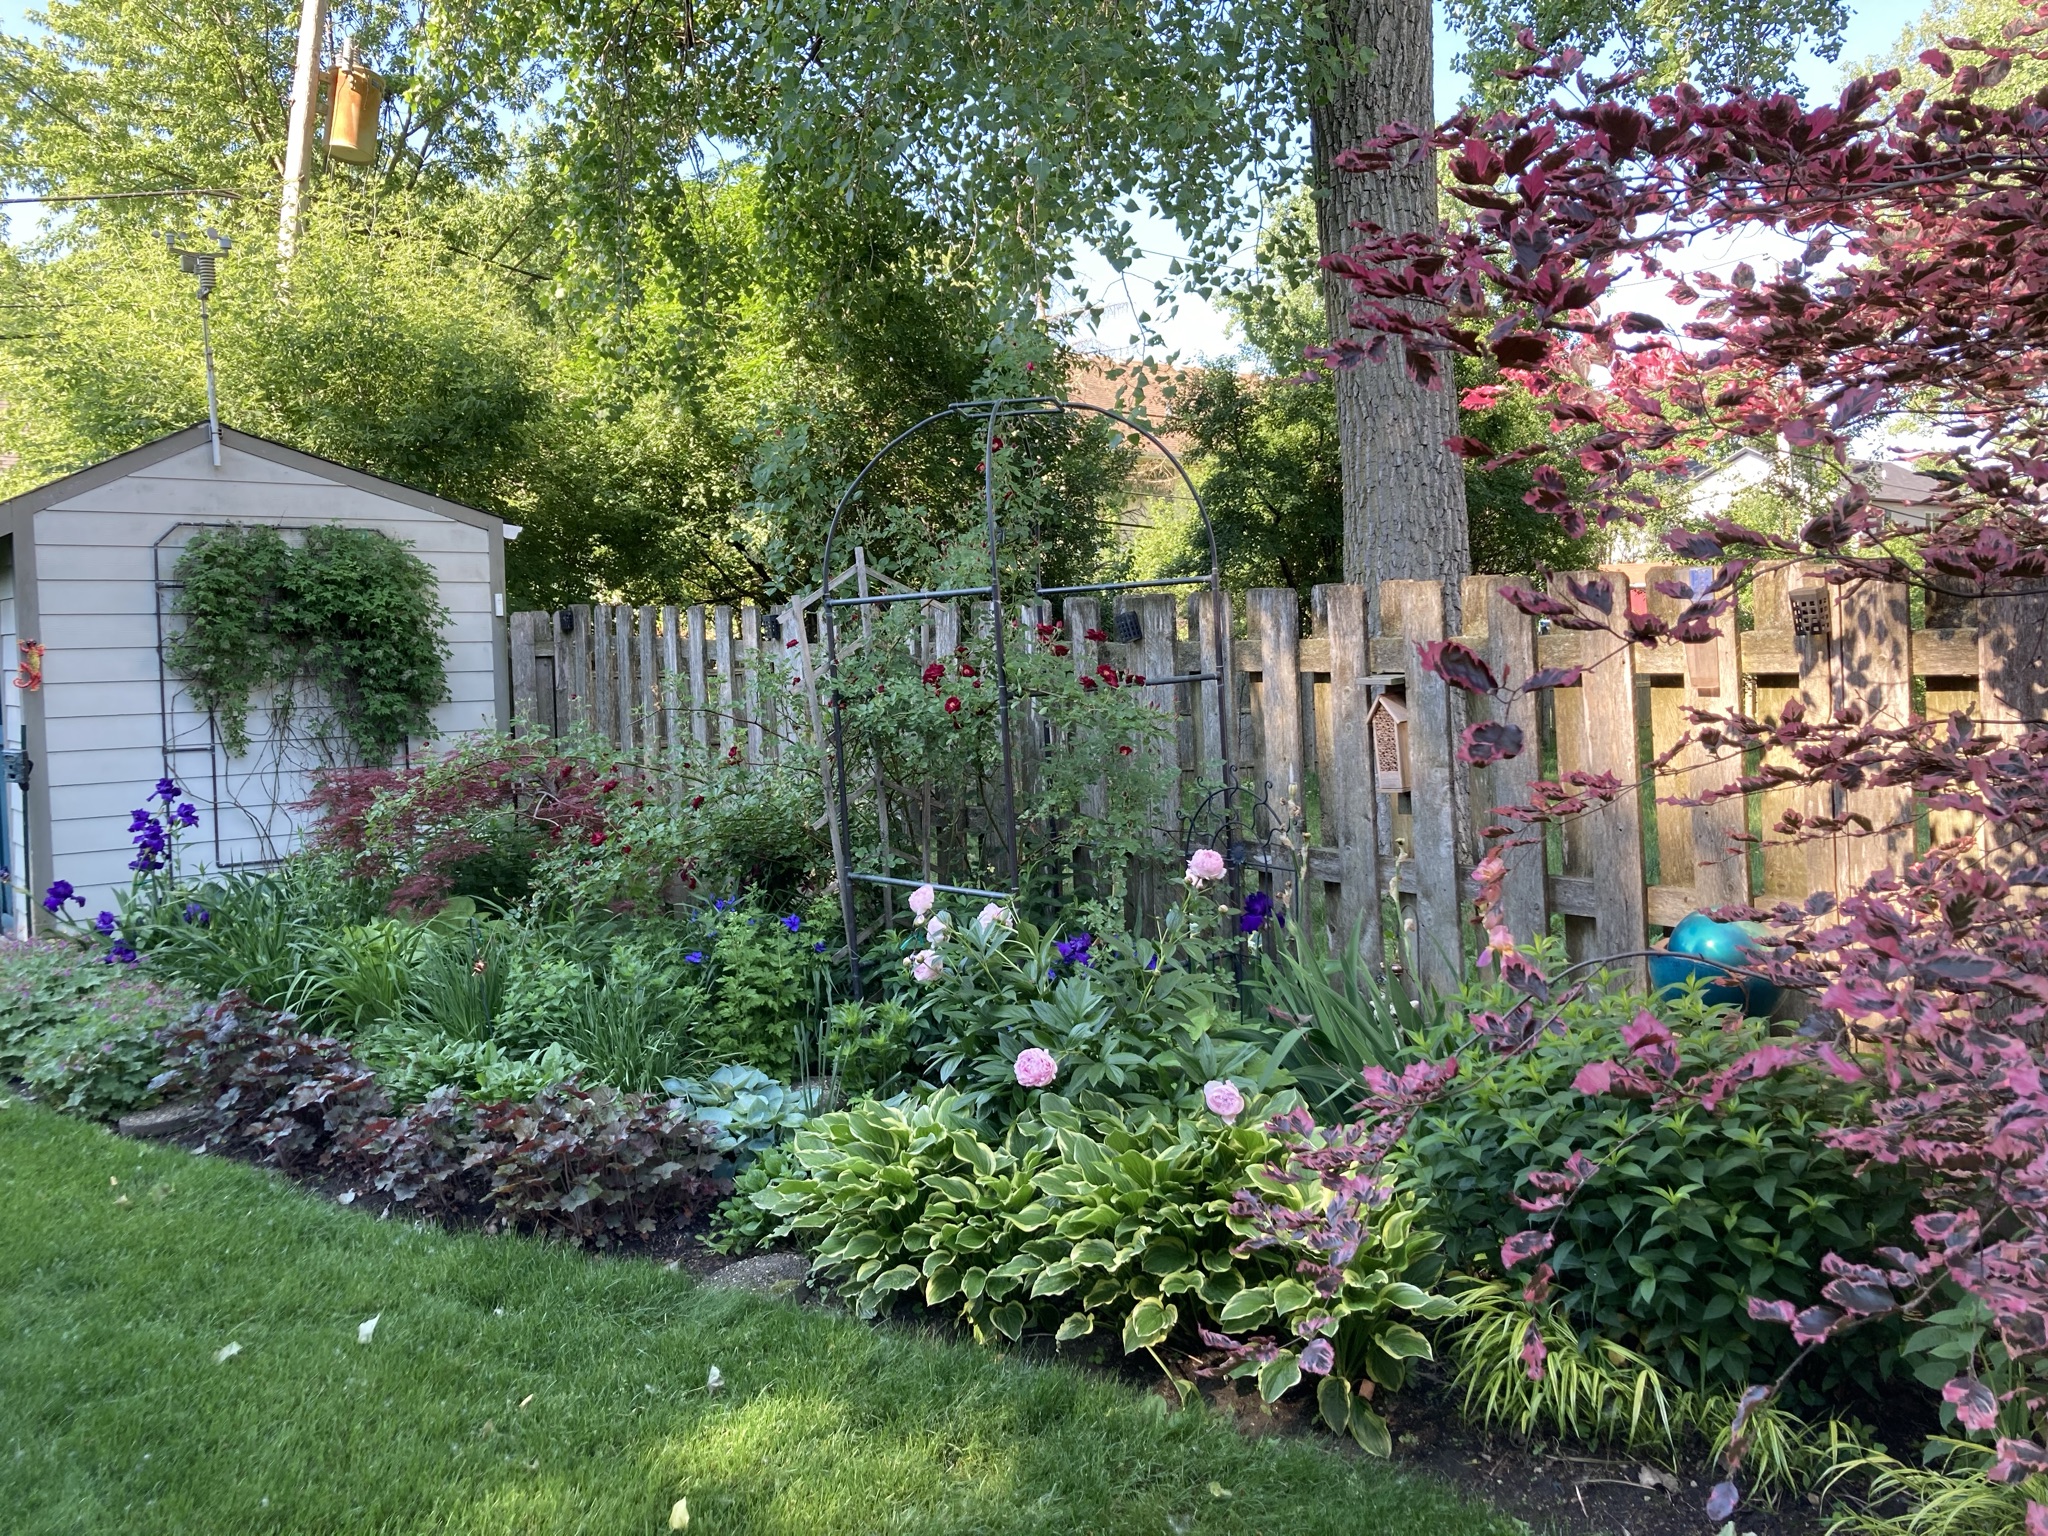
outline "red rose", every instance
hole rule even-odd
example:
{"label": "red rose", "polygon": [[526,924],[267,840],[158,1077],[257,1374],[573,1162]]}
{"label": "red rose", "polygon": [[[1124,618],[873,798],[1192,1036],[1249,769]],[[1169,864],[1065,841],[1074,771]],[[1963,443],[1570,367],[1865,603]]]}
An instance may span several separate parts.
{"label": "red rose", "polygon": [[701,795],[696,795],[691,802],[691,808],[694,809],[701,807],[705,798]]}
{"label": "red rose", "polygon": [[1097,682],[1093,677],[1083,676],[1079,680],[1081,685],[1084,690],[1094,690],[1097,686]]}
{"label": "red rose", "polygon": [[925,684],[935,686],[945,678],[945,669],[943,664],[934,662],[924,668],[922,674],[922,680]]}
{"label": "red rose", "polygon": [[1096,628],[1089,628],[1084,631],[1084,639],[1093,642],[1107,642],[1109,636],[1103,631]]}
{"label": "red rose", "polygon": [[956,696],[950,696],[945,700],[944,709],[949,714],[957,713],[962,707],[962,701]]}
{"label": "red rose", "polygon": [[594,847],[600,846],[606,841],[606,833],[602,830],[598,830],[591,833],[589,839],[590,845]]}
{"label": "red rose", "polygon": [[1119,755],[1128,757],[1132,754],[1133,750],[1131,746],[1127,745],[1119,745],[1118,750]]}

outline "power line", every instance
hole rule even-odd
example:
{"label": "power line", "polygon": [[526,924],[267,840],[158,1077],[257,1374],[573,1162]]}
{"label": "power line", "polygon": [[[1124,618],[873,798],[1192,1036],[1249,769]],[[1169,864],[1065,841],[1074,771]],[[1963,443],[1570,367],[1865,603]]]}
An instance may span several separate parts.
{"label": "power line", "polygon": [[0,206],[28,204],[49,204],[109,200],[193,196],[209,196],[239,200],[245,194],[227,189],[213,188],[180,188],[160,190],[8,197],[0,199]]}

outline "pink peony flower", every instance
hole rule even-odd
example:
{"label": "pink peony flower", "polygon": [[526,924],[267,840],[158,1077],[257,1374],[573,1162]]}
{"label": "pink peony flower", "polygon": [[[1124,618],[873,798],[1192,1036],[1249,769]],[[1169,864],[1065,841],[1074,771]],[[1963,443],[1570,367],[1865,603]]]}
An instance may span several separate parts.
{"label": "pink peony flower", "polygon": [[977,926],[985,931],[997,928],[1009,929],[1014,926],[1013,918],[1008,909],[996,902],[989,902],[977,916]]}
{"label": "pink peony flower", "polygon": [[950,924],[945,914],[941,913],[931,917],[925,930],[928,943],[935,946],[943,942],[950,930]]}
{"label": "pink peony flower", "polygon": [[910,910],[919,921],[923,921],[930,913],[936,899],[936,893],[932,885],[926,884],[918,887],[909,895],[908,902]]}
{"label": "pink peony flower", "polygon": [[1014,1069],[1017,1082],[1022,1086],[1035,1089],[1045,1087],[1055,1079],[1058,1069],[1056,1060],[1044,1049],[1030,1048],[1023,1051],[1016,1060]]}
{"label": "pink peony flower", "polygon": [[1187,863],[1186,880],[1189,885],[1198,888],[1222,878],[1226,872],[1225,861],[1220,853],[1212,849],[1203,848],[1195,851]]}
{"label": "pink peony flower", "polygon": [[1245,1101],[1239,1089],[1229,1080],[1211,1080],[1205,1084],[1203,1091],[1204,1102],[1210,1111],[1226,1122],[1233,1122],[1245,1109]]}
{"label": "pink peony flower", "polygon": [[935,950],[926,949],[911,957],[908,962],[915,980],[921,983],[928,983],[937,979],[943,974],[944,960]]}

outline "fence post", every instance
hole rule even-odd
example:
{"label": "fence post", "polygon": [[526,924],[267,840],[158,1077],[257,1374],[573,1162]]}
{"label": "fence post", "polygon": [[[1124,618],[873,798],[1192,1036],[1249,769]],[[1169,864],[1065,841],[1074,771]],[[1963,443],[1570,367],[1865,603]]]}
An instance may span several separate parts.
{"label": "fence post", "polygon": [[590,650],[592,665],[589,693],[592,725],[596,732],[615,744],[617,740],[616,714],[617,694],[614,682],[615,669],[612,656],[614,633],[608,604],[594,604],[590,610]]}
{"label": "fence post", "polygon": [[[1869,583],[1834,589],[1833,691],[1835,712],[1858,706],[1865,720],[1895,727],[1905,726],[1912,714],[1909,603],[1908,587],[1898,583]],[[1843,793],[1842,812],[1866,816],[1875,831],[1865,834],[1846,833],[1838,842],[1836,864],[1841,891],[1859,890],[1878,869],[1903,869],[1915,850],[1909,786],[1867,787]]]}
{"label": "fence post", "polygon": [[678,678],[681,669],[680,616],[676,605],[665,605],[661,610],[662,652],[661,673],[661,713],[663,728],[663,745],[671,755],[679,755],[683,747],[683,728],[680,709]]}
{"label": "fence post", "polygon": [[566,726],[582,729],[595,729],[595,719],[591,694],[592,608],[578,604],[566,610],[570,617],[571,627],[558,643],[558,688],[563,689],[564,707],[561,717]]}
{"label": "fence post", "polygon": [[[1263,728],[1254,803],[1263,795],[1274,819],[1274,840],[1285,849],[1290,865],[1290,889],[1284,892],[1292,921],[1306,921],[1306,914],[1300,911],[1304,782],[1301,732],[1298,598],[1293,588],[1261,588],[1247,593],[1247,636],[1261,674],[1256,708]],[[1247,824],[1249,840],[1258,841],[1261,829]]]}
{"label": "fence post", "polygon": [[1415,959],[1421,983],[1435,990],[1448,993],[1462,982],[1464,953],[1457,851],[1459,840],[1450,778],[1458,769],[1450,734],[1450,703],[1445,680],[1420,666],[1419,647],[1444,638],[1445,608],[1442,584],[1433,580],[1400,580],[1380,583],[1380,604],[1394,615],[1404,645],[1412,815],[1412,857],[1417,880]]}
{"label": "fence post", "polygon": [[659,690],[656,667],[656,609],[643,605],[637,611],[637,637],[638,675],[635,696],[641,754],[644,763],[651,765],[660,752],[660,719],[658,711]]}
{"label": "fence post", "polygon": [[755,604],[746,604],[740,610],[741,642],[745,674],[742,699],[746,717],[746,762],[751,767],[761,765],[765,760],[762,718],[761,662],[762,658],[760,611]]}
{"label": "fence post", "polygon": [[512,732],[516,737],[536,734],[545,717],[540,707],[537,683],[536,629],[545,615],[520,611],[511,616],[509,627],[509,654],[513,708]]}
{"label": "fence post", "polygon": [[[1797,695],[1809,721],[1824,722],[1833,718],[1834,693],[1830,662],[1831,641],[1827,633],[1798,633],[1795,628],[1794,648],[1798,669]],[[1835,836],[1812,838],[1804,844],[1807,891],[1834,891],[1840,889]],[[1830,785],[1803,785],[1795,807],[1804,818],[1833,817],[1839,810]],[[1790,580],[1794,587],[1816,584],[1824,565],[1805,563],[1793,567]],[[1823,611],[1827,613],[1830,629],[1836,622],[1831,595],[1823,588]]]}
{"label": "fence post", "polygon": [[692,605],[685,610],[683,642],[691,696],[691,737],[700,755],[700,771],[710,767],[710,746],[709,697],[705,635],[706,609],[701,605]]}
{"label": "fence post", "polygon": [[1325,826],[1337,851],[1339,883],[1335,913],[1330,922],[1340,952],[1356,938],[1360,960],[1374,969],[1384,964],[1384,938],[1381,919],[1377,821],[1378,799],[1366,720],[1371,702],[1367,677],[1371,670],[1366,624],[1366,594],[1363,585],[1317,585],[1310,594],[1317,625],[1327,639],[1330,668],[1328,723],[1331,741],[1332,780],[1323,786]]}
{"label": "fence post", "polygon": [[[2048,597],[2038,591],[1984,596],[1978,601],[1979,633],[1980,718],[1985,729],[2009,741],[2048,722]],[[2009,822],[1986,818],[1986,862],[1992,867],[2006,872],[2026,861],[2032,851]]]}
{"label": "fence post", "polygon": [[[1505,599],[1502,579],[1489,577],[1480,603],[1467,605],[1468,615],[1486,621],[1486,658],[1496,676],[1511,686],[1523,685],[1536,669],[1536,629],[1534,619]],[[1549,933],[1549,906],[1544,844],[1539,829],[1531,841],[1499,848],[1507,871],[1503,884],[1503,917],[1518,943]],[[1492,807],[1521,804],[1528,799],[1531,785],[1541,777],[1541,746],[1536,695],[1523,693],[1504,709],[1495,704],[1491,712],[1522,731],[1521,754],[1492,764],[1484,781],[1491,804],[1474,806],[1474,816],[1490,822]]]}
{"label": "fence post", "polygon": [[[1644,949],[1647,937],[1646,894],[1643,870],[1641,813],[1637,789],[1642,773],[1639,757],[1632,647],[1614,637],[1592,635],[1593,646],[1607,649],[1582,675],[1586,768],[1593,774],[1610,773],[1625,789],[1614,801],[1584,817],[1591,840],[1590,856],[1594,879],[1594,940],[1598,954],[1619,955]],[[1588,572],[1586,579],[1606,579],[1618,603],[1627,603],[1629,582],[1624,571]],[[1641,957],[1617,961],[1617,968],[1637,985],[1646,985],[1646,969]]]}
{"label": "fence post", "polygon": [[717,675],[718,746],[723,757],[730,757],[732,748],[736,745],[737,680],[735,674],[735,652],[733,630],[733,612],[729,605],[719,604],[711,608],[713,659]]}

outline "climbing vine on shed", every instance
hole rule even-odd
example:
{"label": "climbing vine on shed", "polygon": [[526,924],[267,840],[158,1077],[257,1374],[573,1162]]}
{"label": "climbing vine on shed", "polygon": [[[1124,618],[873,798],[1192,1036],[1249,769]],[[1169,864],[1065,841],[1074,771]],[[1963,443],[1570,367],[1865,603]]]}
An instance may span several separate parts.
{"label": "climbing vine on shed", "polygon": [[408,546],[375,530],[334,526],[307,527],[299,543],[288,542],[275,526],[249,525],[202,531],[187,544],[174,567],[175,607],[186,627],[167,644],[166,663],[189,683],[198,702],[215,715],[226,748],[237,756],[249,750],[248,717],[253,695],[264,688],[278,689],[278,714],[289,717],[299,684],[311,684],[324,694],[354,756],[367,763],[388,763],[407,737],[428,734],[430,710],[447,697],[445,619],[434,572]]}

